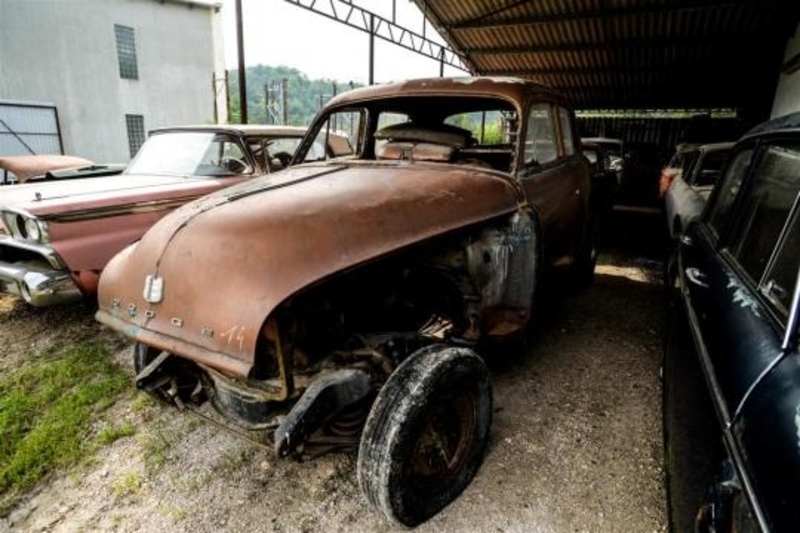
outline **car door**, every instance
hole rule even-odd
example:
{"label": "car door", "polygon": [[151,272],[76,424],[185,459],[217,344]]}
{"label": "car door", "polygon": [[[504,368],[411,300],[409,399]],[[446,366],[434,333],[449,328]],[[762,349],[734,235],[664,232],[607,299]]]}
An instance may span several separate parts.
{"label": "car door", "polygon": [[[800,523],[800,429],[800,361],[798,357],[798,316],[800,312],[800,222],[800,196],[796,182],[794,187],[784,193],[795,196],[794,205],[761,281],[759,290],[765,298],[764,304],[777,321],[776,340],[781,339],[782,353],[751,389],[733,422],[732,433],[747,471],[747,480],[759,503],[757,508],[762,522],[766,522],[773,531],[795,531]],[[794,180],[800,180],[800,151],[794,155]]]}
{"label": "car door", "polygon": [[571,115],[567,109],[548,102],[537,102],[530,105],[525,131],[520,179],[528,201],[535,205],[539,214],[544,236],[545,252],[551,262],[568,261],[575,252],[588,211],[590,180],[589,166],[577,150],[572,127]]}
{"label": "car door", "polygon": [[785,228],[797,194],[795,179],[789,179],[797,147],[779,144],[742,145],[731,159],[720,187],[710,202],[701,222],[693,226],[681,243],[678,268],[691,329],[718,412],[727,427],[759,379],[781,356],[782,337],[777,333],[778,324],[774,313],[767,303],[772,291],[786,291],[765,278],[776,247]]}

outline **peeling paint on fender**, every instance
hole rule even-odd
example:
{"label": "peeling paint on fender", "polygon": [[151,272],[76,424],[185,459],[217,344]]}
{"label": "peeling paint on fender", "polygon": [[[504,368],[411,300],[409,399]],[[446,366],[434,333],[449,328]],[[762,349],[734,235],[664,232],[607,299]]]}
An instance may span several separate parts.
{"label": "peeling paint on fender", "polygon": [[760,311],[760,307],[757,300],[751,296],[747,290],[733,277],[729,275],[728,278],[729,280],[727,288],[734,289],[733,294],[733,302],[737,304],[742,308],[749,308],[757,317],[761,317]]}

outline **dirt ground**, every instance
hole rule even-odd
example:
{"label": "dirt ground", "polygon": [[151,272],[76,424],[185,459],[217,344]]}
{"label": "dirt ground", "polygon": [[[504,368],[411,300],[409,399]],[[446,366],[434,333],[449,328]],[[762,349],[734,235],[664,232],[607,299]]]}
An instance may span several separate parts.
{"label": "dirt ground", "polygon": [[[577,290],[558,280],[549,284],[536,333],[525,354],[511,354],[501,363],[492,364],[496,411],[487,456],[474,481],[455,502],[417,530],[421,532],[666,532],[659,380],[662,326],[661,251],[659,217],[616,213],[592,287]],[[0,523],[0,531],[153,531],[388,532],[400,530],[375,516],[357,490],[354,454],[331,454],[305,463],[279,459],[195,417],[155,404],[144,395],[132,391],[113,408],[115,419],[132,423],[137,432],[100,450],[91,462],[47,478]],[[82,304],[43,311],[28,309],[9,298],[0,299],[0,371],[16,363],[25,351],[51,343],[100,338],[130,372],[130,346],[92,321],[93,308]]]}

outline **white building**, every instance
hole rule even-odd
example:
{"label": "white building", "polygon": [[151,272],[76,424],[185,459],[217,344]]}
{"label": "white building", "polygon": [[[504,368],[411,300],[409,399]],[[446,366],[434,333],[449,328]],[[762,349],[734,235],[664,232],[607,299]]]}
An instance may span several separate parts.
{"label": "white building", "polygon": [[97,162],[127,162],[142,143],[148,130],[162,126],[213,122],[218,110],[218,122],[226,122],[225,71],[219,3],[209,0],[0,0],[0,155],[61,152],[84,157]]}

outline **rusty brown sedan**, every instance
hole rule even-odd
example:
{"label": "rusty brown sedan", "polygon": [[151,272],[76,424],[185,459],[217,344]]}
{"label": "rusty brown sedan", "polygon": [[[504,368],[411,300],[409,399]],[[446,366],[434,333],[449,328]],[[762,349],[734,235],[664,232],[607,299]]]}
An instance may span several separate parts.
{"label": "rusty brown sedan", "polygon": [[[288,170],[224,189],[178,209],[110,262],[100,280],[98,320],[135,339],[136,386],[182,408],[209,402],[226,419],[250,431],[271,433],[276,454],[284,456],[335,448],[358,448],[358,480],[370,504],[392,521],[412,527],[437,513],[467,486],[479,468],[488,439],[492,413],[491,385],[485,363],[477,354],[485,345],[519,337],[531,320],[532,300],[549,265],[571,265],[579,280],[591,279],[595,258],[589,198],[590,171],[575,134],[573,112],[557,93],[535,83],[503,78],[423,79],[360,89],[335,97],[313,123]],[[348,134],[356,153],[342,158],[313,151],[333,134]]]}

